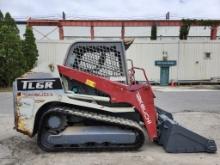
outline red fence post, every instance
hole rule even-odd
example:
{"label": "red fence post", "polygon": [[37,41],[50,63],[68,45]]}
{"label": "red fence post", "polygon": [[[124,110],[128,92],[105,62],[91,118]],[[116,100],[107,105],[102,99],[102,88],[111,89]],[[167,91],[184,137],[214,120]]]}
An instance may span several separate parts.
{"label": "red fence post", "polygon": [[217,26],[212,26],[211,28],[211,32],[210,39],[212,40],[216,40],[217,38]]}
{"label": "red fence post", "polygon": [[121,33],[121,39],[125,40],[124,39],[125,35],[125,28],[123,23],[122,22]]}
{"label": "red fence post", "polygon": [[58,25],[59,31],[59,38],[60,40],[64,40],[64,35],[63,26],[62,25]]}
{"label": "red fence post", "polygon": [[91,40],[94,40],[95,36],[94,31],[94,27],[95,26],[91,25],[90,30],[90,34]]}

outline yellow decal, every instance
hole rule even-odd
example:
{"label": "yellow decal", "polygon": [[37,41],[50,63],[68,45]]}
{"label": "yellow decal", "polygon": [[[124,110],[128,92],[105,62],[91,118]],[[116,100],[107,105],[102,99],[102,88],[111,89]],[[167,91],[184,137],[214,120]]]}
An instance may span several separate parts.
{"label": "yellow decal", "polygon": [[94,81],[87,79],[85,83],[87,85],[91,87],[95,88],[96,84]]}

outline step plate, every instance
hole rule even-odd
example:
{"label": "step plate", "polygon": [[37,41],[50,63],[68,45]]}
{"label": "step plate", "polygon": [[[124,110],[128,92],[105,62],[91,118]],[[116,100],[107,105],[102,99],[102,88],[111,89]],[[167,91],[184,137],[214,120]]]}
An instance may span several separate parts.
{"label": "step plate", "polygon": [[74,126],[66,128],[63,132],[62,132],[56,135],[49,135],[48,138],[48,142],[52,144],[58,145],[73,144],[79,144],[94,143],[101,144],[105,143],[118,144],[130,144],[135,143],[136,135],[135,133],[129,130],[126,130],[115,127],[105,126]]}

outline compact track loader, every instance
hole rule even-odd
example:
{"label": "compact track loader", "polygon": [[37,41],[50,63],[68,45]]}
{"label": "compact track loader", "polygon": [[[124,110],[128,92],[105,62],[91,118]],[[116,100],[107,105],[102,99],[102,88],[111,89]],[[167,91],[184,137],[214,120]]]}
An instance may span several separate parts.
{"label": "compact track loader", "polygon": [[[124,150],[137,150],[143,146],[147,136],[149,140],[163,146],[167,152],[176,153],[185,153],[202,152],[215,153],[217,148],[214,140],[207,139],[181,126],[175,121],[170,113],[158,108],[154,104],[154,95],[144,70],[140,68],[134,67],[131,60],[131,68],[127,70],[127,63],[125,55],[125,47],[124,43],[120,41],[110,42],[103,42],[92,41],[88,42],[77,42],[71,45],[68,51],[63,65],[57,65],[59,76],[54,76],[50,73],[34,72],[30,72],[15,80],[13,87],[14,100],[15,126],[16,130],[31,137],[37,134],[37,142],[40,148],[46,151],[51,151],[76,150],[81,151]],[[135,70],[140,70],[145,78],[145,82],[137,82],[135,79]]]}

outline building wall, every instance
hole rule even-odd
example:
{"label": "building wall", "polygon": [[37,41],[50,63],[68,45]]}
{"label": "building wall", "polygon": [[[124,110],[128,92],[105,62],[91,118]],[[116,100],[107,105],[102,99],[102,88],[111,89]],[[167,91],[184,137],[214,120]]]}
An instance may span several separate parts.
{"label": "building wall", "polygon": [[[37,40],[58,40],[59,38],[59,31],[58,27],[54,26],[33,26],[34,35]],[[64,31],[64,39],[68,40],[79,39],[90,39],[90,27],[72,26],[65,26],[63,27]],[[106,39],[120,39],[121,35],[121,27],[94,27],[94,31],[95,39],[99,40]],[[158,39],[156,40],[165,41],[177,41],[179,38],[179,27],[175,26],[158,26],[157,29],[157,33]],[[135,38],[141,40],[148,41],[150,40],[151,32],[151,27],[147,26],[148,27],[125,27],[125,38]],[[210,40],[210,32],[211,28],[208,26],[203,27],[199,26],[192,26],[190,29],[189,33],[188,40],[202,40],[207,41],[205,40]],[[25,26],[27,25],[18,25],[20,32],[22,38],[25,31]],[[217,40],[220,40],[220,28],[219,26],[217,36]]]}
{"label": "building wall", "polygon": [[[136,43],[131,46],[128,50],[127,54],[128,58],[133,59],[135,64],[146,69],[147,72],[151,81],[159,81],[160,77],[160,68],[155,65],[155,60],[162,60],[164,55],[164,54],[168,56],[168,60],[177,60],[177,66],[170,67],[170,80],[198,80],[209,79],[212,77],[220,77],[220,45],[220,41],[170,41],[162,42],[164,41],[157,42],[159,41],[151,42]],[[210,53],[210,58],[206,58],[206,52]],[[137,79],[142,80],[142,78],[139,74]]]}
{"label": "building wall", "polygon": [[[34,68],[34,71],[41,72],[51,72],[49,68],[50,63],[51,64],[55,66],[59,64],[62,64],[65,58],[66,53],[69,47],[72,42],[68,41],[59,41],[61,40],[53,41],[49,41],[37,40],[37,46],[39,54],[39,55],[36,68]],[[51,73],[57,74],[57,72],[56,70],[53,72]]]}
{"label": "building wall", "polygon": [[150,37],[151,35],[151,27],[125,27],[125,36],[130,37]]}
{"label": "building wall", "polygon": [[[163,56],[167,56],[169,60],[177,60],[177,66],[170,67],[170,80],[200,80],[209,79],[213,77],[220,77],[220,41],[155,41],[135,40],[131,47],[127,50],[126,54],[127,58],[133,59],[135,66],[141,67],[145,69],[150,80],[159,82],[160,78],[160,68],[157,66],[155,66],[155,60],[162,60]],[[46,71],[50,72],[48,65],[51,64],[55,65],[63,63],[68,48],[73,41],[69,40],[59,41],[48,41],[38,40],[37,45],[39,52],[39,58],[37,66],[35,69],[37,71]],[[144,80],[142,75],[138,71],[136,79],[140,81]],[[206,57],[206,53],[210,53],[210,58]]]}

